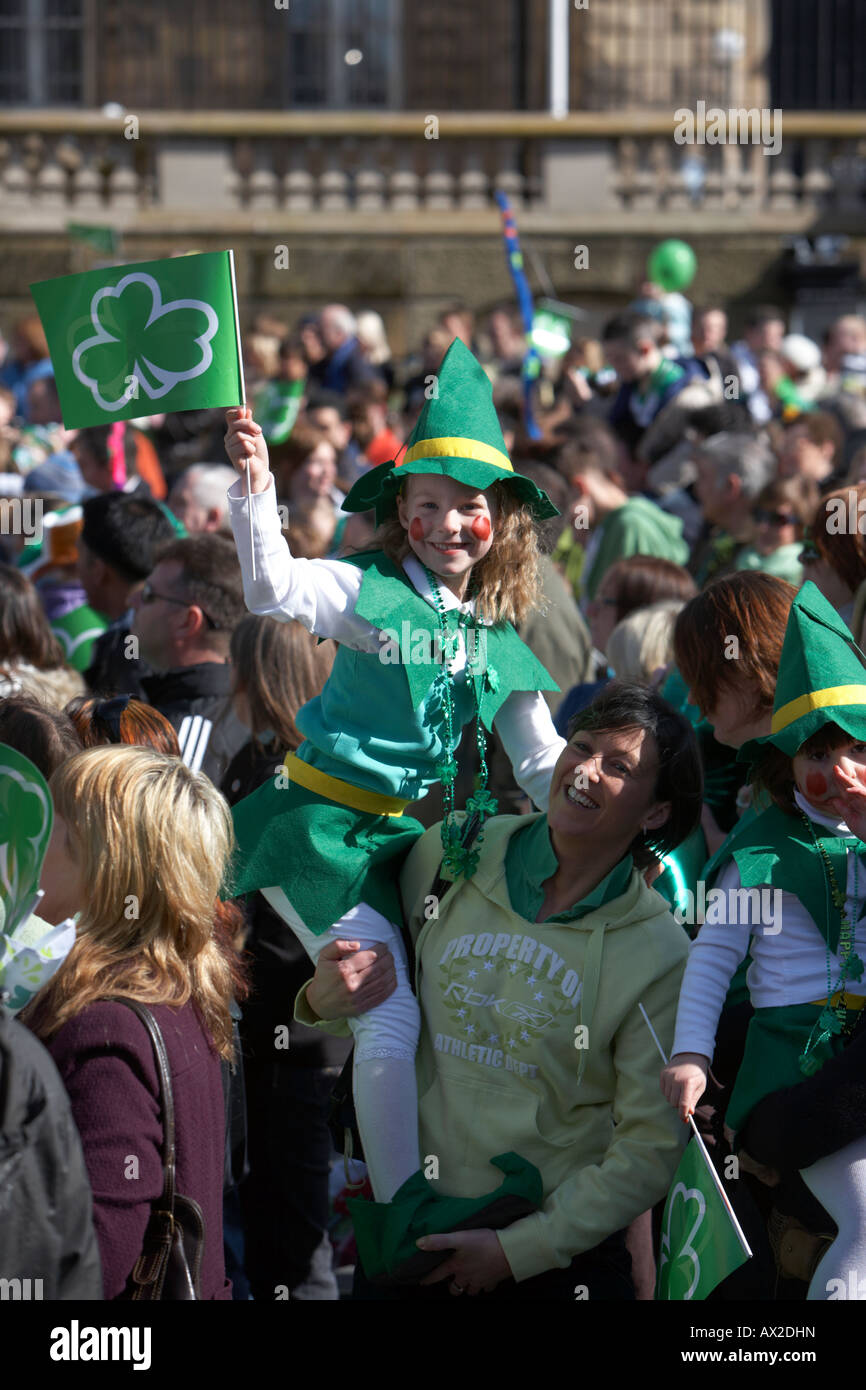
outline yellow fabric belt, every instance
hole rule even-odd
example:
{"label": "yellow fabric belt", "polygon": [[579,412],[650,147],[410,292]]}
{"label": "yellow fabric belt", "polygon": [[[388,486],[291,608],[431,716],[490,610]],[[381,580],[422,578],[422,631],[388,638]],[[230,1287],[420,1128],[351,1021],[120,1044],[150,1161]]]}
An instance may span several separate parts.
{"label": "yellow fabric belt", "polygon": [[[842,1002],[847,1009],[856,1011],[862,1010],[866,1002],[866,997],[845,993],[837,992],[829,1002],[832,1007],[836,1007]],[[817,1006],[826,1006],[828,1002],[827,998],[810,1002]]]}
{"label": "yellow fabric belt", "polygon": [[402,815],[411,802],[360,788],[323,772],[300,759],[295,754],[288,754],[284,760],[288,776],[301,786],[340,804],[373,814],[396,816]]}

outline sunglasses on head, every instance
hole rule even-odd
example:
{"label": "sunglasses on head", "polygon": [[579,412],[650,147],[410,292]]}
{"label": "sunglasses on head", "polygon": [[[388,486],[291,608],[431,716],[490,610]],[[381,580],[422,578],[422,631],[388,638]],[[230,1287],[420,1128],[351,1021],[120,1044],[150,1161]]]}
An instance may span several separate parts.
{"label": "sunglasses on head", "polygon": [[820,560],[820,553],[812,542],[806,542],[799,553],[799,560],[801,564],[807,564],[814,563]]}
{"label": "sunglasses on head", "polygon": [[98,702],[93,709],[93,719],[101,725],[112,743],[118,743],[122,742],[120,723],[121,716],[127,708],[131,698],[130,694],[126,694]]}
{"label": "sunglasses on head", "polygon": [[214,621],[199,605],[190,601],[158,593],[153,588],[149,581],[146,581],[140,591],[140,599],[143,604],[148,605],[156,601],[162,601],[189,608],[194,606],[199,607],[209,627],[213,630],[220,630],[219,624]]}
{"label": "sunglasses on head", "polygon": [[756,522],[778,527],[789,525],[798,525],[800,518],[790,513],[760,508],[756,510],[754,514]]}

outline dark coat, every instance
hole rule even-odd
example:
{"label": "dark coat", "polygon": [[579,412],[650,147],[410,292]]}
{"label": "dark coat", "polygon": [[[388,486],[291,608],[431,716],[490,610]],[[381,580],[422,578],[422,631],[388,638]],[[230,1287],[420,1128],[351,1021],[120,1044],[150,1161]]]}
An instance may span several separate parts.
{"label": "dark coat", "polygon": [[89,1178],[69,1101],[56,1067],[42,1043],[4,1008],[0,1008],[0,1279],[42,1280],[39,1292],[31,1283],[30,1296],[51,1300],[102,1300],[103,1290],[99,1251],[93,1220],[93,1206]]}
{"label": "dark coat", "polygon": [[127,656],[127,640],[131,634],[125,617],[108,627],[96,641],[93,648],[90,665],[85,673],[85,679],[91,692],[102,697],[127,694],[136,699],[147,702],[147,696],[142,683],[143,679],[154,674],[149,666],[139,658]]}
{"label": "dark coat", "polygon": [[169,720],[177,732],[184,763],[194,771],[202,771],[219,787],[233,756],[249,738],[249,731],[234,714],[230,697],[232,673],[229,663],[204,662],[146,676],[142,681],[147,700]]}
{"label": "dark coat", "polygon": [[[243,1004],[241,1028],[245,1055],[253,1061],[277,1057],[289,1066],[316,1067],[342,1066],[350,1049],[348,1042],[297,1022],[293,1016],[294,999],[298,991],[313,975],[313,966],[306,952],[285,922],[273,910],[258,891],[247,898],[246,907],[250,928],[246,943],[247,957],[251,967],[251,995]],[[222,792],[231,806],[253,792],[274,773],[282,758],[274,743],[266,743],[262,752],[249,740],[234,757],[221,786]],[[276,1028],[288,1025],[288,1046],[275,1051]]]}
{"label": "dark coat", "polygon": [[[152,1205],[164,1189],[162,1153],[163,1132],[156,1065],[150,1038],[137,1016],[123,1004],[99,1000],[65,1024],[50,1042],[50,1049],[68,1091],[94,1195],[94,1220],[101,1254],[106,1299],[114,1299],[124,1293],[141,1248]],[[225,1125],[220,1059],[207,1035],[195,1005],[191,1001],[179,1010],[155,1005],[151,1010],[163,1034],[171,1071],[176,1120],[177,1192],[196,1201],[204,1214],[206,1239],[201,1271],[202,1300],[230,1299],[231,1286],[225,1277],[222,1220]]]}

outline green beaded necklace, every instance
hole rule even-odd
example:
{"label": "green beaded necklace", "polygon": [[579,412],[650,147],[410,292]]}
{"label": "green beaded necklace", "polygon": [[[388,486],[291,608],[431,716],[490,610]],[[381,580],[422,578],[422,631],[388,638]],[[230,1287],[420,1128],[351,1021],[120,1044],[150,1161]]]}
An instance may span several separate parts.
{"label": "green beaded necklace", "polygon": [[[485,819],[496,812],[497,802],[487,788],[489,773],[486,758],[487,744],[480,712],[480,684],[485,679],[495,688],[496,674],[491,668],[482,673],[479,655],[479,621],[473,614],[459,613],[453,631],[442,597],[437,576],[424,566],[431,589],[438,620],[441,664],[433,683],[433,690],[439,694],[444,711],[444,735],[445,757],[435,767],[443,788],[445,808],[441,834],[443,848],[442,873],[453,880],[462,874],[468,879],[474,874],[478,863]],[[472,648],[467,640],[467,675],[474,695],[477,746],[481,770],[475,779],[473,795],[466,801],[467,819],[461,826],[455,820],[454,787],[458,771],[456,754],[459,738],[455,738],[452,682],[454,678],[450,665],[458,656],[460,631],[472,629]],[[467,843],[470,833],[473,844]]]}
{"label": "green beaded necklace", "polygon": [[[829,941],[826,946],[827,992],[827,1005],[822,1011],[799,1058],[800,1070],[807,1076],[814,1075],[833,1054],[831,1039],[848,1029],[848,1011],[844,1001],[846,980],[860,980],[864,972],[864,963],[854,951],[854,935],[857,921],[852,922],[846,910],[846,895],[839,888],[828,852],[809,817],[801,810],[800,814],[810,831],[816,848],[821,856],[833,904],[840,913],[840,929],[837,953],[840,959],[840,972],[834,986],[831,976],[831,955]],[[855,852],[854,895],[856,904],[859,909],[858,856]],[[857,837],[845,837],[844,844],[866,848]],[[838,993],[842,996],[837,1004],[832,1004],[833,996]]]}

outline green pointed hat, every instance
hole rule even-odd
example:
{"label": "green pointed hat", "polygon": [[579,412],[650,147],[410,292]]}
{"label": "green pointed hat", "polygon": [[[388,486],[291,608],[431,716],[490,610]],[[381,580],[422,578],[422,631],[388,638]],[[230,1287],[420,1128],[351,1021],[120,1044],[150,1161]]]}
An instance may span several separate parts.
{"label": "green pointed hat", "polygon": [[772,743],[792,758],[804,742],[824,726],[835,723],[853,738],[866,740],[866,659],[860,655],[851,633],[814,583],[806,581],[791,606],[780,662],[770,734],[753,742]]}
{"label": "green pointed hat", "polygon": [[458,338],[454,340],[445,354],[437,378],[437,395],[427,400],[401,458],[387,462],[365,473],[353,486],[343,504],[343,511],[356,512],[375,508],[378,524],[395,509],[396,497],[405,476],[411,473],[445,475],[482,492],[496,482],[503,482],[532,509],[537,521],[559,514],[545,493],[527,478],[515,472],[507,454],[493,402],[490,382],[475,357]]}

